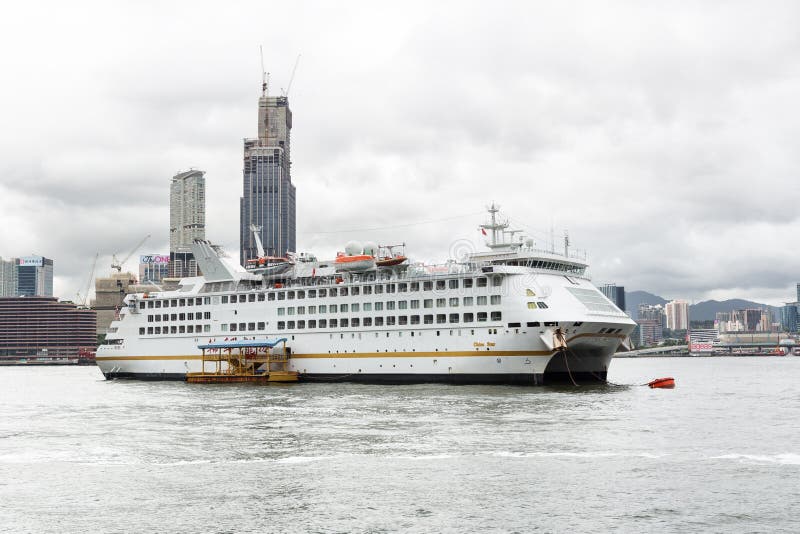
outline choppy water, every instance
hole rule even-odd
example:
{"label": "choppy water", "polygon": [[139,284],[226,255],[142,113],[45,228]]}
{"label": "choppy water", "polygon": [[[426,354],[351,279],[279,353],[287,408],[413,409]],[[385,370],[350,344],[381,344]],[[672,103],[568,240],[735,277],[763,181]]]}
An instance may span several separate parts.
{"label": "choppy water", "polygon": [[264,386],[104,381],[96,368],[0,368],[0,532],[294,532],[520,532],[587,531],[731,532],[800,531],[800,393],[797,386],[800,358],[616,359],[609,377],[613,382],[640,383],[668,374],[678,378],[676,390],[652,390],[642,387],[523,388],[432,385],[376,386],[345,384],[307,384]]}

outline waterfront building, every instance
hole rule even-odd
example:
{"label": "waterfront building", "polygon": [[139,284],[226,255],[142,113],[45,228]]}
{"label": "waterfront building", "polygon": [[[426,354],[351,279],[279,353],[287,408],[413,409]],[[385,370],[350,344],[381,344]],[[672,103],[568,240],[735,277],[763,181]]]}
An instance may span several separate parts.
{"label": "waterfront building", "polygon": [[656,320],[663,325],[664,309],[662,305],[640,304],[638,310],[638,318],[645,320]]}
{"label": "waterfront building", "polygon": [[16,296],[17,286],[17,269],[18,259],[14,258],[5,261],[1,256],[0,259],[0,297],[9,297]]}
{"label": "waterfront building", "polygon": [[600,287],[601,292],[610,300],[622,311],[626,311],[625,292],[624,286],[618,286],[615,284],[605,284]]}
{"label": "waterfront building", "polygon": [[689,305],[687,301],[681,300],[674,300],[666,304],[665,308],[666,322],[667,328],[671,330],[687,330],[689,325]]}
{"label": "waterfront building", "polygon": [[16,296],[53,296],[53,260],[40,256],[19,257],[17,266],[16,283],[17,283]]}
{"label": "waterfront building", "polygon": [[57,298],[37,296],[29,297],[0,297],[0,358],[40,357],[61,358],[76,358],[80,349],[94,351],[97,344],[96,331],[96,315],[94,310],[78,308],[74,303],[58,302]]}
{"label": "waterfront building", "polygon": [[140,255],[139,270],[139,281],[142,283],[159,283],[165,278],[169,277],[169,265],[170,255],[165,255],[149,254],[147,255]]}
{"label": "waterfront building", "polygon": [[780,325],[782,331],[787,332],[794,333],[798,332],[798,324],[800,317],[800,301],[792,303],[788,303],[783,306],[781,310],[781,318]]}
{"label": "waterfront building", "polygon": [[205,239],[205,172],[194,169],[190,170],[176,174],[172,179],[170,190],[170,247],[169,276],[175,278],[192,277],[198,275],[197,264],[191,252],[191,246],[195,239]]}
{"label": "waterfront building", "polygon": [[689,351],[694,354],[701,353],[713,353],[713,343],[719,339],[719,332],[715,329],[692,329],[689,334]]}
{"label": "waterfront building", "polygon": [[243,168],[243,192],[240,202],[240,263],[246,266],[246,260],[258,257],[256,244],[251,227],[257,227],[266,254],[270,256],[285,256],[287,252],[296,251],[296,191],[291,179],[291,159],[290,155],[292,116],[287,97],[283,96],[274,97],[268,96],[266,83],[258,102],[258,137],[254,139],[244,139]]}
{"label": "waterfront building", "polygon": [[641,346],[650,346],[659,344],[663,339],[663,325],[661,318],[655,319],[640,319],[635,322],[639,325],[640,341]]}

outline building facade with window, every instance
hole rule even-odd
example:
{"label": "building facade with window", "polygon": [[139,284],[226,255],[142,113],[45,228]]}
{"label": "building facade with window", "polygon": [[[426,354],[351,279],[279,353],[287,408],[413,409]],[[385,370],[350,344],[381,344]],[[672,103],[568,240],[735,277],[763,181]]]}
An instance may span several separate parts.
{"label": "building facade with window", "polygon": [[170,190],[170,246],[169,277],[178,278],[198,276],[197,264],[191,251],[191,246],[195,239],[205,239],[205,172],[198,170],[193,169],[176,174],[172,179]]}

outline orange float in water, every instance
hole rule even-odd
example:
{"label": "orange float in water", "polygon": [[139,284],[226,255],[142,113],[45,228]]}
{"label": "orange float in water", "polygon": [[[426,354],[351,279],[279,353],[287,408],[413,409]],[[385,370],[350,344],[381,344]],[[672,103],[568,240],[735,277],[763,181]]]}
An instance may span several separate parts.
{"label": "orange float in water", "polygon": [[675,387],[675,379],[672,377],[667,377],[663,378],[659,378],[652,381],[647,384],[651,388],[667,388],[671,389]]}

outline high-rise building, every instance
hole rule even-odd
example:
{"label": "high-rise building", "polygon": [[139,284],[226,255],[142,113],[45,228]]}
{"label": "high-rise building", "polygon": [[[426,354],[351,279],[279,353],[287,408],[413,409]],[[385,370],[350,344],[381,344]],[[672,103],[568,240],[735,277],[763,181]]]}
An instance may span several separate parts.
{"label": "high-rise building", "polygon": [[689,306],[687,301],[681,300],[674,300],[666,304],[665,309],[667,328],[671,330],[687,330],[689,325]]}
{"label": "high-rise building", "polygon": [[788,303],[781,308],[781,329],[785,332],[795,333],[798,332],[798,324],[800,317],[800,302],[793,303]]}
{"label": "high-rise building", "polygon": [[658,322],[663,324],[664,309],[662,305],[640,304],[638,310],[638,318],[644,320],[657,320]]}
{"label": "high-rise building", "polygon": [[267,94],[266,82],[262,88],[262,94],[258,102],[258,138],[244,140],[243,171],[243,194],[240,200],[240,263],[245,266],[247,260],[257,257],[257,249],[251,226],[258,226],[265,253],[274,256],[284,256],[287,252],[296,250],[296,191],[291,179],[290,137],[292,125],[292,114],[285,96],[272,97]]}
{"label": "high-rise building", "polygon": [[624,286],[618,286],[615,284],[604,284],[600,289],[603,294],[617,306],[620,310],[624,312],[626,311],[625,294],[625,290]]}
{"label": "high-rise building", "polygon": [[11,297],[16,296],[17,286],[17,275],[18,259],[12,258],[8,260],[4,260],[0,256],[0,297]]}
{"label": "high-rise building", "polygon": [[195,239],[205,239],[205,172],[198,170],[193,169],[176,174],[172,179],[170,190],[170,250],[169,273],[170,277],[178,278],[189,277],[198,275],[197,265],[191,251],[191,246]]}
{"label": "high-rise building", "polygon": [[651,346],[660,343],[663,339],[663,326],[661,320],[647,319],[641,319],[641,318],[636,321],[638,325],[640,333],[640,342],[641,346]]}
{"label": "high-rise building", "polygon": [[16,281],[17,285],[16,296],[53,296],[53,260],[39,256],[27,256],[18,259]]}
{"label": "high-rise building", "polygon": [[147,255],[140,255],[139,270],[139,283],[144,284],[159,283],[165,278],[169,277],[169,265],[170,255],[165,255],[149,254]]}
{"label": "high-rise building", "polygon": [[796,302],[800,302],[800,283],[797,283],[796,290],[796,295],[797,299]]}

